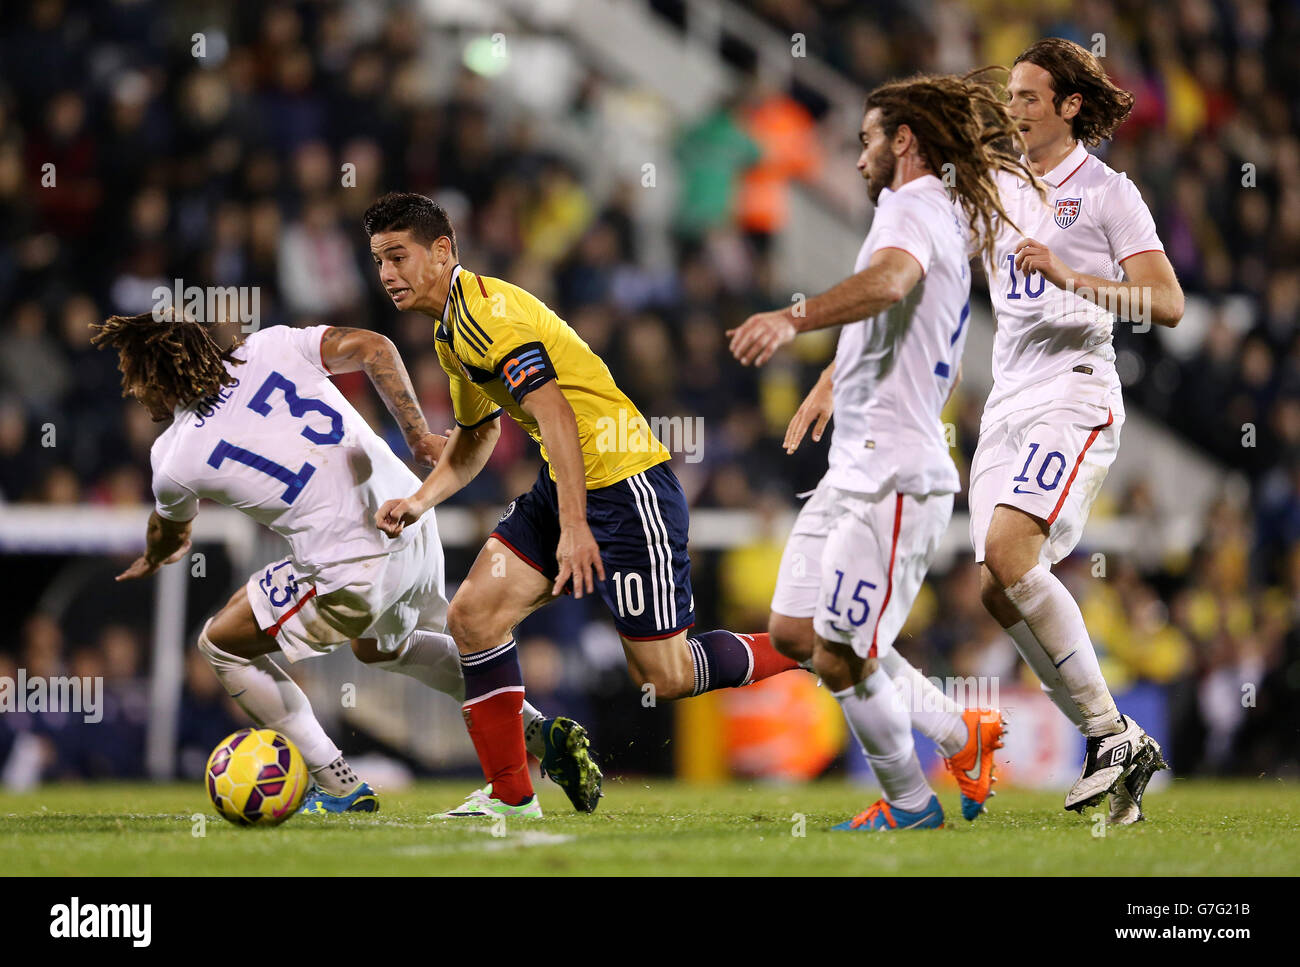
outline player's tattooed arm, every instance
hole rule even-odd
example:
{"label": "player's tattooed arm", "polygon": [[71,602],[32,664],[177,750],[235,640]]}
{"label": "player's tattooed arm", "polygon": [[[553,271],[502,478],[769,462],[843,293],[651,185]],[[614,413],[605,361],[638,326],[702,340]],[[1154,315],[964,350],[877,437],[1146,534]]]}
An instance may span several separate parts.
{"label": "player's tattooed arm", "polygon": [[115,579],[120,581],[149,576],[157,572],[163,565],[176,562],[187,552],[191,545],[192,520],[180,522],[167,520],[154,511],[149,518],[146,539],[146,551]]}
{"label": "player's tattooed arm", "polygon": [[883,248],[873,254],[866,268],[819,295],[785,309],[755,314],[739,327],[728,332],[731,353],[744,365],[764,365],[779,348],[801,332],[847,324],[874,316],[902,300],[923,277],[922,265],[912,255],[898,248]]}
{"label": "player's tattooed arm", "polygon": [[430,432],[424,414],[418,403],[410,377],[396,348],[388,338],[372,331],[343,327],[329,327],[323,335],[321,345],[322,360],[331,373],[365,372],[399,427],[416,461],[430,468],[436,464],[447,442],[447,437]]}

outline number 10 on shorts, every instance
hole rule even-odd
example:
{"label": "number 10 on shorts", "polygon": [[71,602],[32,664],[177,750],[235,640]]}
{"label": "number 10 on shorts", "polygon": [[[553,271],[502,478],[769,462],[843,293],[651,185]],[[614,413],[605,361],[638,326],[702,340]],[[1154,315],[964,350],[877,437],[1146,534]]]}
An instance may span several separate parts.
{"label": "number 10 on shorts", "polygon": [[[1050,451],[1044,458],[1036,476],[1037,483],[1045,490],[1052,491],[1058,486],[1066,466],[1066,457],[1058,451]],[[1039,443],[1029,443],[1030,453],[1019,475],[1012,479],[1017,485],[1015,492],[1020,493],[1018,484],[1030,482],[1029,472],[1040,447]]]}
{"label": "number 10 on shorts", "polygon": [[637,616],[643,614],[645,603],[643,586],[641,574],[636,572],[614,572],[612,579],[615,586],[617,607],[620,617]]}
{"label": "number 10 on shorts", "polygon": [[[860,626],[866,622],[870,613],[870,604],[862,595],[864,588],[877,589],[877,584],[864,580],[859,580],[851,596],[844,615],[853,626]],[[829,602],[827,606],[829,612],[838,617],[842,615],[838,605],[845,574],[843,570],[835,569],[836,576],[835,585]],[[855,613],[855,605],[861,605],[860,613]]]}

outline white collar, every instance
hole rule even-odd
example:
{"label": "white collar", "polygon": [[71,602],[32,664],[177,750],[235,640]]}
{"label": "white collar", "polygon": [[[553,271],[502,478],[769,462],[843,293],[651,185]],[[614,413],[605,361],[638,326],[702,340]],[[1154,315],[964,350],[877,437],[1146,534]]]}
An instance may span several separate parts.
{"label": "white collar", "polygon": [[1052,188],[1057,188],[1079,169],[1089,156],[1082,142],[1076,141],[1074,149],[1051,171],[1040,179]]}

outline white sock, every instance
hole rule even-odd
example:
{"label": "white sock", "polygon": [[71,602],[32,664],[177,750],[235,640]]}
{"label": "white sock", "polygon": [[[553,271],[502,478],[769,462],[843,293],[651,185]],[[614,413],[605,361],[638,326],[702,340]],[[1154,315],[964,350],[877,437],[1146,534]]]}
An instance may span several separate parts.
{"label": "white sock", "polygon": [[[453,698],[459,703],[464,701],[464,680],[459,650],[450,635],[427,631],[417,630],[408,637],[394,657],[386,661],[373,663],[373,667],[410,677]],[[540,759],[546,750],[541,726],[547,717],[525,700],[522,713],[527,751]]]}
{"label": "white sock", "polygon": [[229,654],[216,647],[208,636],[206,624],[199,637],[199,649],[210,662],[223,686],[258,726],[280,732],[297,746],[311,772],[333,765],[342,755],[316,720],[307,697],[295,682],[266,655],[250,660]]}
{"label": "white sock", "polygon": [[859,685],[832,694],[840,703],[851,728],[861,743],[883,792],[884,798],[890,805],[909,811],[920,811],[927,805],[933,793],[925,779],[915,752],[909,714],[891,678],[882,668],[878,668]]}
{"label": "white sock", "polygon": [[342,755],[339,755],[334,761],[327,765],[319,768],[310,770],[314,780],[326,793],[336,796],[348,795],[360,780]]}
{"label": "white sock", "polygon": [[460,703],[464,698],[464,680],[458,647],[449,635],[427,631],[417,630],[410,635],[390,660],[373,663],[373,667],[410,677],[437,691],[447,694]]}
{"label": "white sock", "polygon": [[1042,689],[1067,718],[1082,731],[1084,726],[1084,718],[1068,691],[1058,671],[1024,620],[1004,630],[1012,637],[1021,656],[1040,680]]}
{"label": "white sock", "polygon": [[880,665],[892,679],[910,715],[911,725],[938,745],[945,758],[955,755],[963,749],[969,737],[969,731],[963,718],[963,709],[894,649],[889,649],[879,660]]}
{"label": "white sock", "polygon": [[545,749],[543,726],[548,719],[525,699],[523,704],[522,713],[526,748],[529,754],[540,760],[544,757]]}
{"label": "white sock", "polygon": [[1090,736],[1109,734],[1122,729],[1124,725],[1103,677],[1079,607],[1062,583],[1039,563],[1005,591],[1006,596],[1019,611],[1058,674],[1083,719],[1083,731]]}

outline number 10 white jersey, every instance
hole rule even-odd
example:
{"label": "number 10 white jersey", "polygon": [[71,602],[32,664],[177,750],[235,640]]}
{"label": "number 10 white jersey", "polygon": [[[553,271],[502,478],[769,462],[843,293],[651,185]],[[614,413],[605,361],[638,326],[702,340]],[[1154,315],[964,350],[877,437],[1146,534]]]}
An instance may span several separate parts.
{"label": "number 10 white jersey", "polygon": [[993,260],[985,265],[997,327],[993,360],[994,385],[985,407],[985,423],[999,419],[1008,411],[1054,399],[1053,378],[1084,365],[1119,389],[1113,366],[1115,356],[1112,344],[1113,315],[1089,300],[1055,287],[1035,271],[1027,277],[1015,268],[1014,248],[1027,236],[1045,245],[1073,270],[1116,282],[1123,278],[1122,262],[1145,251],[1164,251],[1150,213],[1133,181],[1110,168],[1076,141],[1075,149],[1042,180],[1047,188],[1046,205],[1026,182],[1004,172],[996,176],[1003,206],[1020,231],[1004,223],[998,232]]}
{"label": "number 10 white jersey", "polygon": [[228,367],[239,382],[214,396],[176,410],[173,424],[153,444],[151,457],[157,513],[168,520],[184,521],[195,517],[200,497],[237,509],[289,540],[294,559],[306,574],[326,565],[384,554],[406,547],[415,528],[407,528],[399,538],[389,538],[376,528],[373,517],[384,500],[408,496],[418,488],[419,480],[368,425],[333,384],[321,354],[321,340],[328,327],[294,328],[274,325],[251,335],[233,354],[244,363]]}

